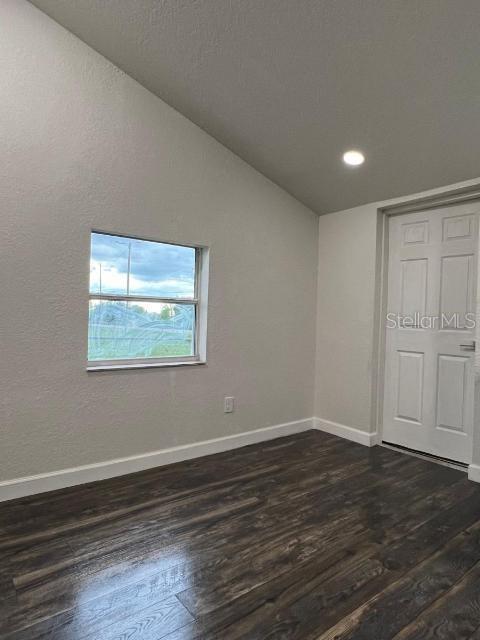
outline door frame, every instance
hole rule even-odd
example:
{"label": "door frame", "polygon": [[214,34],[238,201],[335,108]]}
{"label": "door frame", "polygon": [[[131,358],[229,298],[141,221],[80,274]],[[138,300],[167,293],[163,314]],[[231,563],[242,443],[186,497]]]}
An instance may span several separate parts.
{"label": "door frame", "polygon": [[[386,325],[384,321],[387,311],[388,297],[389,221],[391,217],[414,212],[463,204],[470,202],[480,202],[480,182],[465,187],[449,189],[429,196],[413,196],[392,204],[386,204],[377,208],[377,249],[375,271],[375,304],[372,369],[371,421],[376,435],[375,444],[382,444],[383,438],[383,411],[385,387],[384,380],[386,353]],[[476,428],[480,415],[480,395],[475,387],[474,400],[474,411],[473,448],[479,435]],[[477,251],[477,272],[476,303],[480,297],[480,231],[479,233]],[[469,478],[480,482],[480,466],[469,464]],[[480,335],[480,327],[476,326],[477,335]]]}

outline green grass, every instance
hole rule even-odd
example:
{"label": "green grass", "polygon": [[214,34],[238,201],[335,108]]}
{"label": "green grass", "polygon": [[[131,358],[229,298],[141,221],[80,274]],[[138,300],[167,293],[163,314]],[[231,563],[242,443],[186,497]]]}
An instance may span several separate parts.
{"label": "green grass", "polygon": [[92,361],[97,360],[160,357],[188,356],[192,355],[191,331],[185,331],[176,339],[168,339],[168,331],[163,342],[161,335],[149,341],[139,336],[138,343],[134,331],[120,332],[114,328],[105,326],[100,328],[97,327],[93,337],[89,335],[89,354],[88,359]]}
{"label": "green grass", "polygon": [[177,356],[188,356],[192,355],[191,341],[180,341],[156,346],[152,351],[152,357]]}

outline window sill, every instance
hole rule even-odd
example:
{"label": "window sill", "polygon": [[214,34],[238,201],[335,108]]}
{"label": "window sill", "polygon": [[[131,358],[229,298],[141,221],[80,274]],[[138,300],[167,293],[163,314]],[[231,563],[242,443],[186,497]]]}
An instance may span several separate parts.
{"label": "window sill", "polygon": [[99,372],[120,370],[141,369],[167,368],[174,367],[196,366],[201,365],[205,365],[207,364],[205,360],[188,360],[186,361],[164,362],[145,363],[113,364],[88,365],[85,370],[88,372]]}

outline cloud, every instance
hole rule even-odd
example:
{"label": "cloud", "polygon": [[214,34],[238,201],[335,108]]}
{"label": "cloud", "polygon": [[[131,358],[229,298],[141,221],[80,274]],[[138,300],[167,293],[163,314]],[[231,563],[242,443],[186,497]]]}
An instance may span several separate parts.
{"label": "cloud", "polygon": [[193,295],[195,266],[195,250],[191,248],[106,235],[93,233],[91,247],[91,292],[99,292],[101,279],[101,291],[105,293],[126,293],[129,249],[130,246],[130,293],[141,295],[149,295],[179,297],[188,297]]}

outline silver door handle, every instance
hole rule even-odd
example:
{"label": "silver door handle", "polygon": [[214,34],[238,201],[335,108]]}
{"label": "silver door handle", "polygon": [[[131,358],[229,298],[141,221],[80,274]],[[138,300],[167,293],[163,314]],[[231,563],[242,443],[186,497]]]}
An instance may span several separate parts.
{"label": "silver door handle", "polygon": [[466,351],[475,351],[476,346],[476,342],[475,341],[471,341],[473,342],[465,344],[460,344],[460,349]]}

